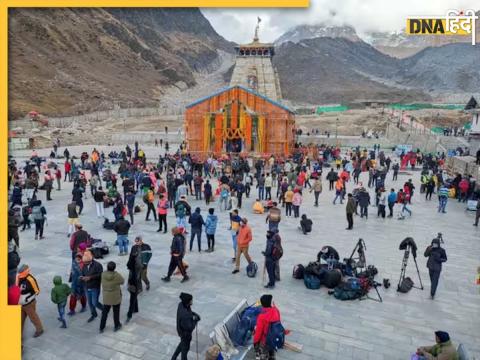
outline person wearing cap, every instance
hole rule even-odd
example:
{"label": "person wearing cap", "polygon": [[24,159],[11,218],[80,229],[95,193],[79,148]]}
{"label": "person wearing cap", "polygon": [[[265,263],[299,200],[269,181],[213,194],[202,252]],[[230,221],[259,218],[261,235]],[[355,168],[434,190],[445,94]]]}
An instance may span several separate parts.
{"label": "person wearing cap", "polygon": [[419,360],[458,360],[458,355],[457,351],[455,347],[451,342],[450,337],[448,333],[444,331],[435,331],[435,338],[436,344],[432,346],[428,346],[418,347],[416,354],[419,356]]}
{"label": "person wearing cap", "polygon": [[187,275],[186,270],[183,264],[183,258],[185,254],[186,245],[186,241],[183,232],[183,228],[175,227],[171,229],[173,237],[170,250],[171,256],[170,262],[167,275],[161,279],[164,281],[169,283],[170,278],[177,267],[178,267],[183,277],[181,281],[182,283],[189,280],[189,276]]}
{"label": "person wearing cap", "polygon": [[267,347],[266,340],[269,328],[272,323],[281,321],[280,313],[278,309],[272,304],[273,296],[269,294],[265,294],[261,296],[260,300],[262,307],[262,311],[257,317],[253,340],[256,357],[256,359],[265,360],[275,360],[275,351]]}
{"label": "person wearing cap", "polygon": [[249,247],[249,243],[253,240],[251,228],[248,225],[248,221],[246,218],[242,218],[240,224],[240,228],[238,233],[237,242],[237,247],[235,263],[235,268],[232,272],[233,275],[239,272],[240,262],[240,257],[243,253],[249,265],[252,261],[248,252]]}
{"label": "person wearing cap", "polygon": [[190,294],[182,292],[179,297],[181,301],[180,302],[177,309],[177,318],[176,320],[177,332],[180,338],[180,342],[177,347],[171,359],[176,360],[181,353],[181,360],[187,360],[187,355],[189,351],[192,338],[192,334],[197,324],[200,320],[200,316],[196,313],[192,311],[191,307],[193,303],[193,296]]}
{"label": "person wearing cap", "polygon": [[424,253],[424,257],[428,257],[427,266],[429,270],[429,274],[431,282],[431,299],[433,300],[435,295],[438,284],[439,279],[442,268],[442,263],[447,261],[447,256],[445,251],[440,245],[440,239],[436,238],[432,240],[431,245],[427,247]]}
{"label": "person wearing cap", "polygon": [[101,276],[101,281],[103,297],[103,308],[99,331],[101,334],[104,330],[110,309],[113,308],[114,327],[114,331],[118,331],[122,326],[119,319],[121,300],[122,300],[121,285],[123,285],[125,281],[122,275],[116,271],[116,262],[110,261],[107,265],[107,271],[104,271]]}
{"label": "person wearing cap", "polygon": [[134,240],[135,244],[131,249],[131,253],[139,251],[142,265],[141,274],[141,279],[146,285],[147,292],[150,288],[150,282],[148,278],[147,273],[148,264],[151,259],[152,255],[152,251],[150,245],[143,242],[143,237],[139,235]]}
{"label": "person wearing cap", "polygon": [[24,327],[25,319],[28,317],[36,329],[34,337],[40,337],[44,332],[42,323],[36,311],[36,298],[40,291],[38,284],[35,278],[31,275],[29,266],[25,264],[20,266],[18,273],[18,285],[21,291],[19,303],[22,306],[21,311],[21,316],[22,334]]}

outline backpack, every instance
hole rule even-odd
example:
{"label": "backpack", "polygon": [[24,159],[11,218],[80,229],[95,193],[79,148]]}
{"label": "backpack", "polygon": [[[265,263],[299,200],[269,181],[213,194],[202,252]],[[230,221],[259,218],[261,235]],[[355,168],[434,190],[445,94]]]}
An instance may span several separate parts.
{"label": "backpack", "polygon": [[185,216],[186,212],[185,205],[181,203],[179,203],[176,210],[176,216],[180,218],[186,217]]}
{"label": "backpack", "polygon": [[340,284],[342,276],[340,271],[334,270],[328,270],[330,271],[326,271],[321,281],[324,286],[330,289],[332,289],[336,287]]}
{"label": "backpack", "polygon": [[408,293],[412,288],[414,284],[414,283],[410,277],[405,277],[398,286],[397,291],[403,293]]}
{"label": "backpack", "polygon": [[304,282],[305,286],[309,289],[319,289],[321,284],[320,279],[316,276],[312,274],[308,274],[306,272],[304,275]]}
{"label": "backpack", "polygon": [[252,261],[247,265],[246,270],[247,276],[251,278],[255,277],[258,269],[258,267],[256,263]]}
{"label": "backpack", "polygon": [[274,242],[274,244],[272,250],[272,257],[274,261],[278,261],[283,255],[283,250],[280,239],[276,239]]}
{"label": "backpack", "polygon": [[261,311],[261,307],[250,306],[245,309],[240,317],[240,321],[234,330],[232,337],[232,341],[235,346],[245,346],[251,338],[255,327],[257,318]]}
{"label": "backpack", "polygon": [[222,189],[221,194],[221,198],[224,199],[228,197],[228,190],[224,189]]}
{"label": "backpack", "polygon": [[267,348],[271,351],[276,351],[284,346],[285,338],[285,330],[281,323],[278,321],[279,322],[274,322],[270,324],[267,334],[266,339],[266,344]]}
{"label": "backpack", "polygon": [[365,294],[358,279],[354,278],[350,278],[345,282],[338,285],[334,290],[333,294],[335,298],[343,301],[348,300],[352,300],[357,299],[361,297]]}
{"label": "backpack", "polygon": [[296,279],[303,279],[304,277],[304,273],[305,269],[303,265],[301,264],[299,264],[294,266],[292,276]]}
{"label": "backpack", "polygon": [[44,218],[42,210],[40,206],[34,206],[32,209],[32,213],[31,213],[33,220],[42,220]]}

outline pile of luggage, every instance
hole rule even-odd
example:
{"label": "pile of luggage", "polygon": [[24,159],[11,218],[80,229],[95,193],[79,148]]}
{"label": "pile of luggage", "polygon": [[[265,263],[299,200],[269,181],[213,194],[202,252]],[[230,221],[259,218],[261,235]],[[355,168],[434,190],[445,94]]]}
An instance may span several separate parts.
{"label": "pile of luggage", "polygon": [[375,284],[374,278],[378,271],[373,265],[368,266],[362,271],[358,273],[358,269],[353,270],[348,261],[341,262],[331,257],[326,259],[327,264],[322,264],[320,260],[325,258],[321,251],[317,257],[317,261],[311,262],[306,266],[299,264],[293,267],[293,278],[303,280],[305,285],[308,289],[316,290],[323,286],[329,289],[334,289],[328,292],[338,300],[352,300],[364,297]]}

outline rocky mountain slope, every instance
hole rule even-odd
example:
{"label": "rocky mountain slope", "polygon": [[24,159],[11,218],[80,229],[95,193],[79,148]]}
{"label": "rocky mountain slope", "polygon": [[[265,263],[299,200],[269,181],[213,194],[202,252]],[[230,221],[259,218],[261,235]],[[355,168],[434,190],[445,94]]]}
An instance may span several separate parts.
{"label": "rocky mountain slope", "polygon": [[343,103],[361,99],[382,100],[393,102],[430,101],[433,94],[470,93],[478,92],[480,85],[480,46],[472,46],[468,44],[452,44],[439,47],[427,48],[414,56],[404,59],[393,58],[384,54],[362,41],[353,42],[342,38],[315,38],[295,43],[289,42],[277,47],[274,63],[278,70],[283,94],[289,100],[314,103]]}
{"label": "rocky mountain slope", "polygon": [[48,115],[64,115],[111,108],[114,102],[122,106],[156,106],[165,88],[177,87],[185,89],[196,85],[195,74],[212,72],[219,66],[219,51],[233,52],[233,45],[218,35],[198,9],[145,9],[87,8],[29,9],[10,9],[9,20],[9,118],[16,118],[33,109]]}

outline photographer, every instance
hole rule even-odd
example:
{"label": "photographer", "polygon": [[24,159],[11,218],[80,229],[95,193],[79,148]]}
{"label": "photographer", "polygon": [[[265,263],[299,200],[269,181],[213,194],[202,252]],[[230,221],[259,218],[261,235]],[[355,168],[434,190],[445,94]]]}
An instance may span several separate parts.
{"label": "photographer", "polygon": [[428,257],[427,266],[429,270],[429,274],[431,282],[431,299],[433,300],[434,298],[442,268],[442,263],[447,261],[447,256],[445,251],[440,245],[440,238],[436,238],[432,240],[431,245],[427,247],[423,256]]}
{"label": "photographer", "polygon": [[180,342],[172,356],[172,360],[176,360],[178,356],[181,352],[181,359],[186,360],[190,348],[190,344],[192,339],[192,334],[197,324],[200,320],[200,316],[191,310],[191,308],[193,301],[193,296],[190,294],[181,292],[180,297],[181,301],[179,304],[177,310],[177,331],[180,338]]}

